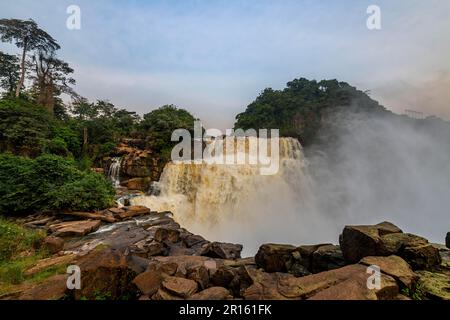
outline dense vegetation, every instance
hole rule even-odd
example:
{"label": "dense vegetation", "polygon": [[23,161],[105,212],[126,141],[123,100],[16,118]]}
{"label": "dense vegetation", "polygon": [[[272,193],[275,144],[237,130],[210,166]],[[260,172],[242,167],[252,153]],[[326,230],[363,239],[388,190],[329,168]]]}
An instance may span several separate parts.
{"label": "dense vegetation", "polygon": [[252,128],[280,129],[280,135],[296,137],[305,145],[312,143],[323,121],[327,114],[343,107],[349,111],[356,112],[382,112],[386,110],[365,93],[346,83],[335,80],[326,80],[318,81],[301,78],[287,83],[286,89],[280,90],[266,89],[246,108],[245,112],[241,113],[236,116],[235,128],[247,129]]}

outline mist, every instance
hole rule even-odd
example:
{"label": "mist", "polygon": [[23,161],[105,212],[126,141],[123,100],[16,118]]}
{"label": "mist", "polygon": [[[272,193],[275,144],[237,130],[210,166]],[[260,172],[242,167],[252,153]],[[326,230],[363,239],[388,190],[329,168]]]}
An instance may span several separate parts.
{"label": "mist", "polygon": [[450,176],[450,124],[438,119],[415,120],[406,117],[387,113],[371,115],[341,111],[327,120],[328,129],[322,132],[320,140],[329,142],[325,148],[314,146],[308,151],[309,169],[315,183],[314,188],[320,215],[341,230],[345,224],[372,224],[386,220],[394,223],[405,231],[427,237],[432,242],[443,243],[450,226],[450,190],[449,186]]}

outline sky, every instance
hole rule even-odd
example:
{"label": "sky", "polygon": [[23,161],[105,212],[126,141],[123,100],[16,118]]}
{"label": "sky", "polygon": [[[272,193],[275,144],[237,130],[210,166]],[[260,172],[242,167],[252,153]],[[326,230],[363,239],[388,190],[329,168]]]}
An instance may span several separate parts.
{"label": "sky", "polygon": [[[359,0],[338,1],[288,0],[271,1],[209,0],[122,1],[116,0],[77,1],[73,0],[0,0],[0,18],[33,19],[59,42],[62,48],[57,54],[75,69],[76,91],[91,100],[106,99],[117,105],[142,114],[165,104],[174,104],[186,109],[201,119],[206,127],[224,129],[233,127],[235,116],[246,108],[264,88],[282,89],[288,81],[301,77],[312,79],[336,79],[347,82],[363,90],[369,90],[372,97],[394,112],[403,113],[406,108],[450,119],[450,0],[399,0],[395,1]],[[65,26],[69,14],[65,11],[69,5],[78,5],[81,10],[81,30],[70,30]],[[369,15],[366,11],[369,5],[378,5],[381,10],[381,30],[369,30],[365,24]],[[14,46],[0,43],[0,50],[18,54]]]}

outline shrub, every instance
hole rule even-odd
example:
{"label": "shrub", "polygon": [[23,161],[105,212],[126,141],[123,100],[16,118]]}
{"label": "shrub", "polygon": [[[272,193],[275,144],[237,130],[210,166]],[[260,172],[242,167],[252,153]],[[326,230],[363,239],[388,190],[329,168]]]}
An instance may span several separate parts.
{"label": "shrub", "polygon": [[59,210],[63,209],[78,210],[87,210],[104,208],[112,204],[115,191],[112,186],[103,176],[91,171],[80,171],[73,160],[54,155],[42,155],[34,159],[30,159],[3,153],[0,157],[0,213],[7,214],[30,213],[34,212]]}

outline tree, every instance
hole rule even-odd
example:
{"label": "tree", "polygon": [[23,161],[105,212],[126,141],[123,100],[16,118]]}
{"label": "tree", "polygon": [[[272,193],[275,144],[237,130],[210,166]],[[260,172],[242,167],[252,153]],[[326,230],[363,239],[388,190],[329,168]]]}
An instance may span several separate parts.
{"label": "tree", "polygon": [[186,129],[193,132],[195,118],[187,111],[172,105],[165,105],[144,115],[139,127],[146,137],[147,146],[154,151],[159,153],[163,159],[168,160],[170,157],[171,150],[176,143],[171,141],[172,132],[177,129]]}
{"label": "tree", "polygon": [[33,55],[31,65],[34,70],[34,84],[37,90],[37,97],[36,101],[38,105],[41,105],[46,107],[50,114],[54,114],[55,102],[55,98],[59,96],[62,93],[66,93],[70,95],[76,95],[70,86],[71,85],[75,84],[75,80],[69,76],[74,70],[65,62],[55,57],[54,52],[48,54],[43,51],[37,51],[35,55]]}
{"label": "tree", "polygon": [[4,42],[14,43],[17,47],[22,49],[21,66],[21,73],[16,88],[15,96],[19,97],[21,89],[24,85],[26,68],[26,54],[32,50],[49,53],[59,49],[60,47],[56,41],[46,32],[38,27],[38,25],[31,19],[26,21],[18,19],[0,19],[0,39]]}
{"label": "tree", "polygon": [[12,96],[14,93],[14,89],[16,85],[19,78],[19,67],[18,63],[19,59],[16,56],[7,54],[0,51],[0,87],[6,92],[6,96]]}

